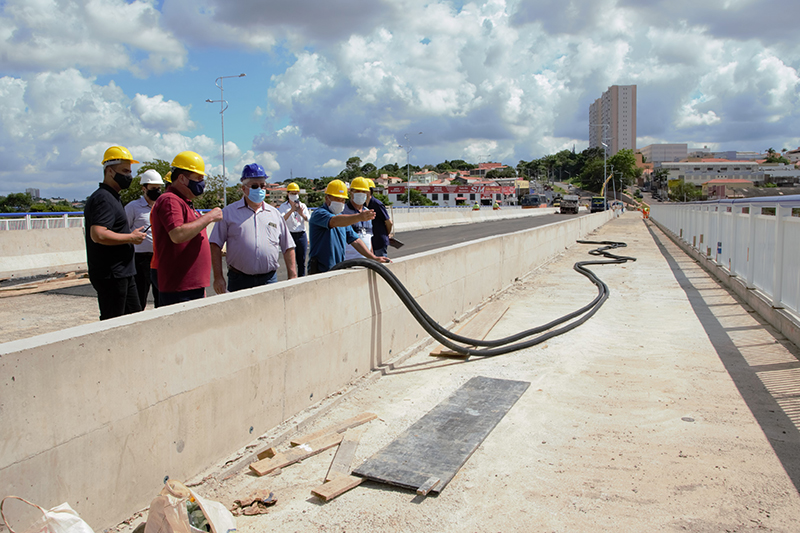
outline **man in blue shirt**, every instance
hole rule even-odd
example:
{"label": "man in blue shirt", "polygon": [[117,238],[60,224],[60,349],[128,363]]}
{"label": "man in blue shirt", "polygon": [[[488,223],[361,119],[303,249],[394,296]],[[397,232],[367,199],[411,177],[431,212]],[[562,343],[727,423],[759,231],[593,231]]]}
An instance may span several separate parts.
{"label": "man in blue shirt", "polygon": [[347,215],[341,214],[348,198],[347,187],[341,180],[332,180],[326,188],[325,203],[314,211],[309,221],[310,237],[310,248],[308,268],[308,274],[327,272],[335,265],[345,259],[346,244],[350,244],[365,257],[383,263],[392,262],[386,257],[377,257],[367,248],[350,226],[358,222],[371,220],[375,218],[375,212],[371,210],[365,210],[357,214]]}

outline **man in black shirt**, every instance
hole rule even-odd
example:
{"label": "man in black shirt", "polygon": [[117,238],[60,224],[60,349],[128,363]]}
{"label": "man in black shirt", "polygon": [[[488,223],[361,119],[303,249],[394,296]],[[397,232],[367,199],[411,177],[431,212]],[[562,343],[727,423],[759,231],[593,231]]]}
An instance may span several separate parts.
{"label": "man in black shirt", "polygon": [[120,190],[128,188],[132,181],[131,163],[137,163],[125,147],[114,146],[105,151],[103,160],[104,179],[97,190],[88,198],[84,210],[86,250],[90,281],[97,292],[101,321],[141,310],[135,282],[134,245],[144,241],[146,228],[138,228],[131,232],[119,194]]}

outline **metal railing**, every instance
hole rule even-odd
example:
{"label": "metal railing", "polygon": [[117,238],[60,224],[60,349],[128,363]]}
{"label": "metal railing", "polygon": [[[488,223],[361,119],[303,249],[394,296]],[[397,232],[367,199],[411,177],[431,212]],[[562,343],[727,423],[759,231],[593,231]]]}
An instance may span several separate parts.
{"label": "metal railing", "polygon": [[64,228],[84,228],[84,218],[82,212],[30,212],[28,213],[0,213],[0,231],[17,230],[43,229]]}
{"label": "metal railing", "polygon": [[800,316],[800,195],[778,197],[751,198],[680,204],[651,204],[651,217],[697,251],[707,257],[730,274],[741,279],[748,288],[759,290],[770,299],[774,308],[784,308]]}

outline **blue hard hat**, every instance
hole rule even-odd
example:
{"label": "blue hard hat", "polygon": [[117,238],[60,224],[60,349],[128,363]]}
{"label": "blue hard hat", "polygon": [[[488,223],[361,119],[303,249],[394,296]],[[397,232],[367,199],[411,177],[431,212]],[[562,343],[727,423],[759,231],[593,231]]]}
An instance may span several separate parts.
{"label": "blue hard hat", "polygon": [[268,177],[263,167],[255,162],[251,164],[245,165],[242,171],[241,180],[243,181],[247,179],[258,178],[262,178],[267,179]]}

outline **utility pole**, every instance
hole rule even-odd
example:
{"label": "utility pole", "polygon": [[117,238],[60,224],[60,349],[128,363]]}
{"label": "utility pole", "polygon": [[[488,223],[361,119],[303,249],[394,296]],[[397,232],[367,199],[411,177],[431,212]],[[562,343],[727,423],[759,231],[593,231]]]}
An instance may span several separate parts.
{"label": "utility pole", "polygon": [[[409,210],[411,206],[410,199],[410,153],[412,150],[411,141],[409,140],[409,136],[412,133],[405,133],[404,137],[406,141],[406,146],[399,145],[400,148],[404,148],[407,153],[407,185],[406,189],[407,195],[407,206]],[[420,135],[424,132],[419,131],[416,135]]]}
{"label": "utility pole", "polygon": [[206,103],[220,103],[220,108],[222,136],[222,155],[223,177],[223,207],[227,205],[227,186],[225,162],[225,150],[224,127],[224,112],[228,106],[228,102],[224,100],[223,79],[245,77],[246,73],[241,73],[240,75],[234,76],[223,76],[219,77],[215,80],[215,84],[220,90],[220,100],[215,100],[207,99]]}

